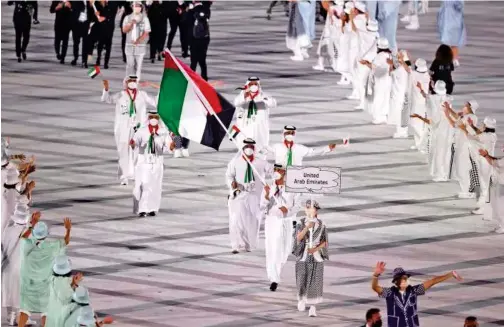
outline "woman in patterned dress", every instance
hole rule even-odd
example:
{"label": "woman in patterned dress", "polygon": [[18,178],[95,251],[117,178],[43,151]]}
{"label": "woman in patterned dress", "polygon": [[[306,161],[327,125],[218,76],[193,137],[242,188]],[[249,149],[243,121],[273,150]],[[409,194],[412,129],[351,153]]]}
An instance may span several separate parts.
{"label": "woman in patterned dress", "polygon": [[323,288],[323,283],[324,261],[329,259],[328,254],[328,239],[326,226],[318,217],[319,204],[315,201],[307,200],[305,208],[306,218],[302,218],[296,226],[293,253],[296,257],[296,277],[298,304],[298,311],[305,311],[306,305],[310,305],[309,314],[310,317],[316,317],[316,311],[315,305],[322,302]]}

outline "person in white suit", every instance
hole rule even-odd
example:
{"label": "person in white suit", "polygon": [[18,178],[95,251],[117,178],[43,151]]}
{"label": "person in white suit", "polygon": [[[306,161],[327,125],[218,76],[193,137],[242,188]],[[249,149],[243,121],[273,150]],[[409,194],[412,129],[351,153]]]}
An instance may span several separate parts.
{"label": "person in white suit", "polygon": [[[410,114],[416,114],[425,117],[427,112],[426,105],[426,100],[419,89],[428,90],[430,81],[430,76],[428,70],[427,63],[424,59],[418,58],[415,62],[415,69],[411,74],[411,85],[409,85],[411,97],[410,110]],[[412,132],[414,139],[414,145],[410,147],[412,150],[417,149],[423,153],[427,153],[427,147],[429,132],[429,125],[418,119],[411,119],[409,123],[410,125],[410,131]]]}
{"label": "person in white suit", "polygon": [[124,79],[124,90],[123,90],[111,96],[109,89],[109,81],[104,79],[103,83],[104,87],[101,99],[102,102],[115,105],[115,113],[114,134],[119,158],[118,162],[119,164],[118,175],[122,185],[127,185],[129,180],[134,179],[134,166],[136,159],[136,153],[129,145],[130,140],[135,132],[141,125],[146,120],[147,106],[157,107],[157,103],[156,99],[145,92],[138,89],[137,76],[131,75]]}
{"label": "person in white suit", "polygon": [[238,96],[234,99],[234,105],[238,110],[237,125],[246,138],[251,138],[255,140],[257,149],[260,150],[269,145],[270,131],[269,115],[271,110],[277,106],[276,100],[272,97],[263,91],[258,77],[249,77],[245,85]]}
{"label": "person in white suit", "polygon": [[235,254],[242,250],[249,252],[256,248],[259,237],[260,225],[263,215],[260,209],[260,199],[262,191],[260,183],[271,176],[273,172],[273,166],[266,161],[256,157],[255,140],[248,138],[243,141],[243,147],[228,164],[226,175],[226,183],[230,191],[230,195],[228,199],[229,217],[229,230],[231,243],[232,253]]}
{"label": "person in white suit", "polygon": [[286,171],[284,166],[275,164],[274,167],[273,181],[264,187],[261,197],[261,208],[266,214],[264,229],[265,239],[266,265],[267,275],[270,282],[270,291],[276,291],[280,278],[282,268],[287,261],[289,255],[292,251],[292,246],[295,217],[301,206],[299,202],[299,198],[300,194],[290,193],[285,191],[285,175]]}
{"label": "person in white suit", "polygon": [[150,216],[155,216],[160,209],[164,166],[164,154],[173,151],[175,145],[171,138],[167,129],[159,121],[159,116],[157,112],[153,110],[148,112],[148,123],[137,130],[130,142],[131,148],[138,148],[138,157],[135,166],[135,183],[133,191],[133,211],[141,217]]}
{"label": "person in white suit", "polygon": [[490,200],[485,211],[485,215],[486,219],[492,219],[497,223],[497,227],[494,231],[499,234],[504,234],[504,161],[504,157],[500,158],[492,156],[486,149],[480,149],[479,153],[489,164],[492,168],[492,184],[490,188]]}
{"label": "person in white suit", "polygon": [[310,148],[295,142],[296,128],[295,126],[288,125],[284,127],[283,138],[283,142],[275,144],[271,147],[268,147],[266,152],[274,155],[275,159],[275,163],[285,167],[292,166],[302,166],[303,158],[308,157],[326,154],[332,151],[336,148],[336,144],[331,143],[326,146],[314,148]]}

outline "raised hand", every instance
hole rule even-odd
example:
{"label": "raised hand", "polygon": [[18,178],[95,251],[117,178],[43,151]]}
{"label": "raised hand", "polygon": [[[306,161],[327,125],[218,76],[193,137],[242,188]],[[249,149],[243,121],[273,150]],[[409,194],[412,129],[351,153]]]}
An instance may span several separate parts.
{"label": "raised hand", "polygon": [[80,273],[75,274],[72,278],[73,282],[73,284],[78,285],[83,279],[83,274],[79,272]]}
{"label": "raised hand", "polygon": [[483,149],[479,149],[479,151],[478,151],[480,155],[480,156],[485,157],[489,155],[487,154],[489,154],[487,150]]}
{"label": "raised hand", "polygon": [[108,91],[109,89],[109,81],[107,80],[103,80],[103,84],[105,91]]}
{"label": "raised hand", "polygon": [[463,279],[456,271],[452,271],[452,274],[454,278],[458,281],[462,281]]}
{"label": "raised hand", "polygon": [[37,212],[33,212],[32,215],[30,222],[31,226],[35,226],[40,220],[41,216],[41,212],[39,211],[35,211]]}
{"label": "raised hand", "polygon": [[70,219],[68,218],[64,218],[64,227],[67,231],[71,229],[72,228],[72,224]]}
{"label": "raised hand", "polygon": [[377,263],[375,268],[374,270],[374,274],[379,275],[381,275],[385,270],[386,263],[381,261]]}

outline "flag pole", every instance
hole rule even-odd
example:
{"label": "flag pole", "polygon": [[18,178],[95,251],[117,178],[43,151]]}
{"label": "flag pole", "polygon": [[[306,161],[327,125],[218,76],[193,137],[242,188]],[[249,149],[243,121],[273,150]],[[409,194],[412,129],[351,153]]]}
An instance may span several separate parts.
{"label": "flag pole", "polygon": [[[257,175],[265,187],[267,184],[263,177],[259,173],[256,168],[249,160],[247,156],[243,153],[243,149],[238,145],[236,140],[234,139],[229,131],[220,119],[215,113],[205,97],[202,94],[199,88],[185,71],[180,65],[169,49],[165,49],[165,53],[169,54],[175,63],[186,78],[193,87],[199,96],[200,99],[203,103],[206,109],[213,115],[240,152],[241,152],[243,157],[251,167],[252,169]],[[275,200],[278,205],[278,202],[275,198]]]}

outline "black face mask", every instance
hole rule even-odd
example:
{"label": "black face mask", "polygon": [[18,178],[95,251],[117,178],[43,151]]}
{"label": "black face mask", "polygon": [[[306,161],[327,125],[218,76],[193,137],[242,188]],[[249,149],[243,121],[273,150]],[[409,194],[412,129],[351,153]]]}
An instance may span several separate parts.
{"label": "black face mask", "polygon": [[382,327],[382,320],[377,320],[379,321],[374,322],[371,327]]}

